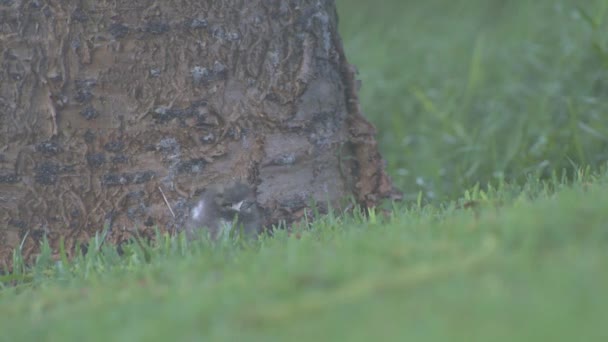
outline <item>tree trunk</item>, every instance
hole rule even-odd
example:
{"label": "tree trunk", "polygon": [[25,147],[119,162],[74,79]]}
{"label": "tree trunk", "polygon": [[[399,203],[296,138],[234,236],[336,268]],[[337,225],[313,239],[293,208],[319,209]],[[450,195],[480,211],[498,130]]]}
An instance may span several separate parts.
{"label": "tree trunk", "polygon": [[195,195],[209,185],[237,180],[253,186],[266,225],[299,219],[312,202],[335,205],[342,197],[352,195],[360,204],[370,206],[395,193],[374,141],[375,129],[360,114],[353,68],[347,63],[337,29],[336,5],[331,0],[206,0],[157,1],[129,0],[0,0],[0,261],[7,266],[13,249],[23,244],[23,253],[31,260],[45,235],[56,250],[62,238],[69,252],[107,225],[111,242],[119,243],[131,237],[130,229],[146,235],[155,227],[176,232],[183,226]]}

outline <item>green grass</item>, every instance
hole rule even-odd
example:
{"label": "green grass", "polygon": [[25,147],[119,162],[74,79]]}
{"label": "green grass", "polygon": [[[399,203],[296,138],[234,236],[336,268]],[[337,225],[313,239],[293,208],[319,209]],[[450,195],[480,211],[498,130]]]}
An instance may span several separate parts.
{"label": "green grass", "polygon": [[[8,341],[29,340],[204,340],[269,339],[366,340],[373,338],[384,340],[533,341],[601,340],[606,334],[608,267],[608,174],[592,177],[581,172],[574,185],[568,186],[557,178],[544,182],[530,180],[525,187],[504,184],[486,191],[471,189],[459,204],[401,208],[388,217],[373,215],[367,220],[360,215],[321,218],[311,227],[301,227],[296,234],[289,235],[284,231],[255,243],[228,241],[213,246],[203,243],[187,245],[183,239],[162,237],[145,251],[134,243],[120,259],[110,246],[101,245],[101,238],[91,241],[91,250],[101,250],[67,263],[53,263],[43,254],[38,267],[22,275],[4,276],[13,283],[0,291],[2,337]],[[475,203],[470,209],[457,209],[460,205]]]}
{"label": "green grass", "polygon": [[99,236],[91,241],[88,254],[72,260],[51,261],[46,246],[34,268],[24,268],[17,252],[15,273],[0,276],[0,340],[118,340],[266,340],[525,341],[599,341],[608,336],[608,271],[608,100],[608,1],[491,0],[399,1],[338,0],[341,30],[350,60],[358,66],[363,80],[362,103],[366,114],[378,127],[380,145],[394,180],[406,193],[406,202],[396,205],[388,217],[378,214],[322,217],[291,235],[283,231],[255,242],[228,240],[218,244],[186,243],[184,239],[159,236],[156,243],[126,245],[122,257]]}

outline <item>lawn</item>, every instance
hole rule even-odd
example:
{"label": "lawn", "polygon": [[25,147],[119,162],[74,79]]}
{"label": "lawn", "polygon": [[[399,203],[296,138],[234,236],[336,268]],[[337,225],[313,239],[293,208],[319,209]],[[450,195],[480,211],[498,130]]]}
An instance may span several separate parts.
{"label": "lawn", "polygon": [[160,237],[154,245],[134,244],[126,248],[122,257],[99,236],[91,242],[90,253],[72,261],[50,262],[47,251],[43,252],[36,267],[0,277],[0,340],[106,341],[169,340],[261,340],[526,341],[602,341],[608,334],[608,184],[608,33],[608,1],[491,0],[399,1],[338,0],[341,31],[350,61],[358,66],[363,84],[361,96],[364,112],[379,129],[379,141],[393,178],[406,195],[406,202],[394,204],[391,214],[327,216],[298,228],[292,235],[283,231],[255,242],[229,240],[218,244],[188,243],[182,238]]}

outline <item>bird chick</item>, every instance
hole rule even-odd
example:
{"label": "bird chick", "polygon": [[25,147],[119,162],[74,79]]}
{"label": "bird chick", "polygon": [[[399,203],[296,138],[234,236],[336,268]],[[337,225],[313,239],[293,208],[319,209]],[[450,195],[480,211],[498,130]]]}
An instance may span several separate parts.
{"label": "bird chick", "polygon": [[201,229],[206,229],[211,239],[216,240],[222,231],[230,232],[233,228],[249,237],[258,235],[262,229],[260,208],[257,206],[255,192],[247,184],[240,183],[225,185],[218,185],[212,186],[205,190],[191,210],[186,225],[186,233],[189,239],[195,238]]}

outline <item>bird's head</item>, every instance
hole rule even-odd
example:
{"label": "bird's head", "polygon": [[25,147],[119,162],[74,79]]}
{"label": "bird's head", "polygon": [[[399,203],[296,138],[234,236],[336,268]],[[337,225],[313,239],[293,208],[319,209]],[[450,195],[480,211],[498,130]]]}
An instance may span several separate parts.
{"label": "bird's head", "polygon": [[211,193],[218,208],[223,212],[227,214],[249,213],[253,208],[255,203],[255,193],[248,185],[241,183],[236,183],[214,188]]}
{"label": "bird's head", "polygon": [[234,223],[245,231],[246,234],[255,234],[259,232],[261,228],[259,207],[257,206],[255,193],[253,189],[247,185],[242,183],[238,183],[225,186],[218,190],[216,194],[216,202],[219,208],[219,215],[222,221],[229,224]]}

